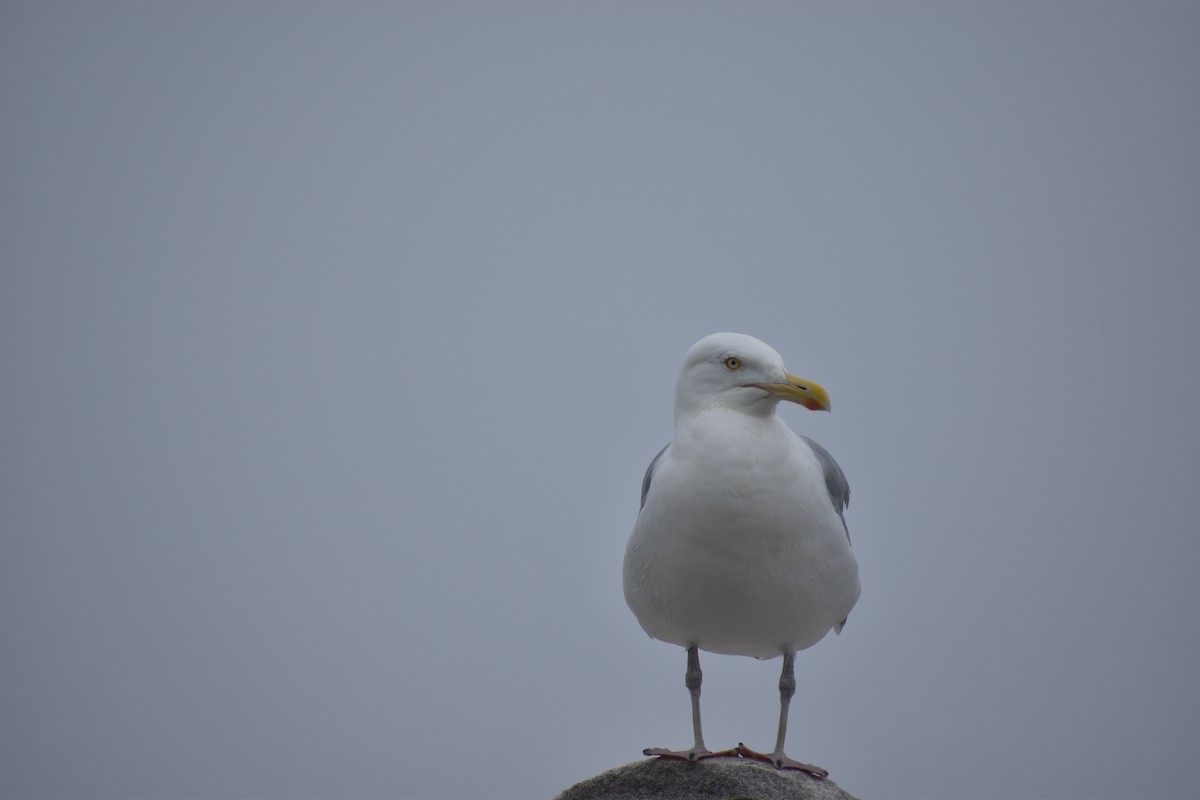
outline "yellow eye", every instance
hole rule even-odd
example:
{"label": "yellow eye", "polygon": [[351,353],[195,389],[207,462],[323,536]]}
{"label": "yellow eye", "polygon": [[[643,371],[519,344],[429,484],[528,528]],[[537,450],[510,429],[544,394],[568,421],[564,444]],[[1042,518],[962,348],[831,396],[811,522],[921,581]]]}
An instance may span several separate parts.
{"label": "yellow eye", "polygon": [[741,360],[735,356],[727,356],[723,362],[724,366],[731,371],[735,371],[741,368],[742,364]]}

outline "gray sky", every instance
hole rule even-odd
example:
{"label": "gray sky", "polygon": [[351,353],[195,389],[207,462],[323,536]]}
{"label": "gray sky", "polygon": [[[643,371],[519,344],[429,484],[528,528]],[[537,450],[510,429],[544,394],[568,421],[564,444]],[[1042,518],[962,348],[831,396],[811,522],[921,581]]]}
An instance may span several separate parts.
{"label": "gray sky", "polygon": [[[740,3],[6,3],[0,9],[0,523],[0,794],[7,797],[540,798],[657,746],[686,746],[690,731],[682,649],[647,639],[621,599],[620,566],[646,462],[670,438],[672,389],[682,352],[705,333],[729,329],[759,336],[832,394],[832,415],[785,409],[786,419],[835,453],[854,487],[849,516],[864,592],[845,632],[799,654],[789,750],[860,796],[882,798],[1159,798],[1195,796],[1194,749],[1200,738],[1200,627],[1197,623],[1200,286],[1200,7],[1193,3],[744,4]],[[771,746],[779,661],[702,657],[708,744]]]}

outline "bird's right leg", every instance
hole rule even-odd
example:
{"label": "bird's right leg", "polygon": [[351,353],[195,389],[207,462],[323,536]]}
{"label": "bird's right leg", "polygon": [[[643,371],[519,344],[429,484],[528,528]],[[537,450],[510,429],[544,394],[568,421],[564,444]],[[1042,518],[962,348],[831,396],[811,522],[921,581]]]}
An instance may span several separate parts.
{"label": "bird's right leg", "polygon": [[648,748],[643,751],[644,755],[695,761],[701,759],[722,756],[738,756],[737,749],[715,752],[708,751],[703,742],[700,712],[700,698],[702,679],[702,672],[699,665],[698,648],[694,645],[688,648],[687,670],[685,674],[685,682],[691,698],[693,729],[695,741],[693,749],[685,751],[674,751],[661,748]]}

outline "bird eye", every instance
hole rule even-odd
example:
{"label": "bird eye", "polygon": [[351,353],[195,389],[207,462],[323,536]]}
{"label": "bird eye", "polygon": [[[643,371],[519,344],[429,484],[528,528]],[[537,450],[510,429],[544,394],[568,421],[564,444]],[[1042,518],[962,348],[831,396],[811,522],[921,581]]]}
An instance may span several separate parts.
{"label": "bird eye", "polygon": [[723,362],[724,366],[731,371],[737,371],[742,365],[741,360],[735,356],[727,356]]}

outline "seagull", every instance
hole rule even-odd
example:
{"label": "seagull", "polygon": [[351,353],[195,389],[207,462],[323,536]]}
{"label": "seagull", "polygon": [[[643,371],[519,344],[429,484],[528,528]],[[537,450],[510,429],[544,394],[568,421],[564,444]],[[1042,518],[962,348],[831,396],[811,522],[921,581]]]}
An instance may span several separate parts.
{"label": "seagull", "polygon": [[[694,745],[690,750],[646,749],[644,755],[693,761],[719,756],[741,756],[825,778],[826,770],[790,759],[784,751],[790,701],[795,691],[794,654],[817,643],[831,630],[840,633],[860,594],[858,571],[843,513],[849,501],[849,484],[835,460],[820,444],[793,432],[775,411],[780,401],[794,402],[811,410],[830,410],[828,394],[819,384],[788,373],[778,352],[753,336],[718,332],[701,339],[687,351],[676,385],[673,440],[652,459],[642,484],[641,507],[624,556],[623,581],[625,600],[648,636],[687,648],[685,683],[691,698]],[[779,689],[781,706],[774,752],[760,753],[743,746],[719,752],[708,751],[703,741],[699,702],[702,679],[698,651],[767,659],[783,656]]]}

